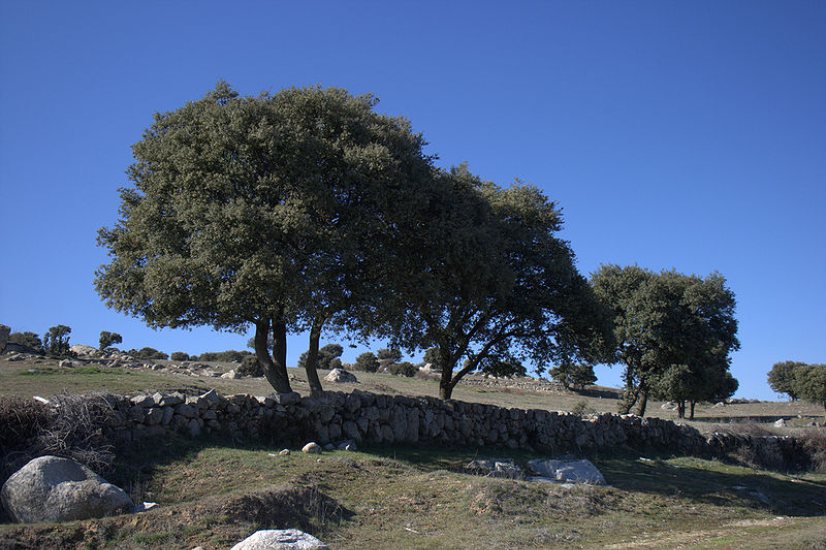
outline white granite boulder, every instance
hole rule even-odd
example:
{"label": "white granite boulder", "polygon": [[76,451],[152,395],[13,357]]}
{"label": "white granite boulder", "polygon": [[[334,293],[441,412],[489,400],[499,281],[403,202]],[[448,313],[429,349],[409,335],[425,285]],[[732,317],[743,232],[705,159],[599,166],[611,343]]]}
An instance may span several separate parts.
{"label": "white granite boulder", "polygon": [[88,468],[74,460],[52,456],[44,456],[32,460],[10,477],[3,486],[0,495],[4,508],[15,521],[23,523],[69,521],[101,517],[129,511],[133,508],[133,502],[123,490],[111,484]]}
{"label": "white granite boulder", "polygon": [[359,383],[355,375],[343,369],[339,368],[335,368],[325,377],[325,381],[336,383]]}
{"label": "white granite boulder", "polygon": [[262,530],[258,531],[246,539],[233,546],[231,550],[329,550],[328,546],[315,537],[297,529],[288,529],[284,530]]}

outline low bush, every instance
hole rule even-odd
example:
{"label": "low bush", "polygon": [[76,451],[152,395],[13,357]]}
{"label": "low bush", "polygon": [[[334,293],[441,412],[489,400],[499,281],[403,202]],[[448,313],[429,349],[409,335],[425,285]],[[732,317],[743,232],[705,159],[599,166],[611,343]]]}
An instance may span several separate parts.
{"label": "low bush", "polygon": [[261,365],[255,356],[251,355],[246,357],[242,360],[241,364],[236,370],[237,373],[242,376],[257,377],[264,377],[264,371]]}
{"label": "low bush", "polygon": [[390,364],[387,368],[387,372],[391,373],[391,374],[409,377],[413,377],[418,373],[418,369],[413,363],[407,362],[398,363]]}
{"label": "low bush", "polygon": [[826,473],[826,431],[819,429],[812,429],[805,432],[800,438],[809,456],[810,466],[810,470],[820,473]]}
{"label": "low bush", "polygon": [[239,363],[243,361],[245,357],[251,357],[255,355],[248,351],[226,350],[221,352],[205,352],[199,355],[189,358],[194,361],[211,362],[234,362]]}
{"label": "low bush", "polygon": [[190,361],[190,355],[184,352],[176,351],[178,352],[173,352],[170,356],[170,358],[174,361]]}
{"label": "low bush", "polygon": [[144,347],[139,350],[135,349],[131,349],[126,353],[136,359],[155,360],[166,360],[169,356],[165,353],[153,348],[149,347]]}

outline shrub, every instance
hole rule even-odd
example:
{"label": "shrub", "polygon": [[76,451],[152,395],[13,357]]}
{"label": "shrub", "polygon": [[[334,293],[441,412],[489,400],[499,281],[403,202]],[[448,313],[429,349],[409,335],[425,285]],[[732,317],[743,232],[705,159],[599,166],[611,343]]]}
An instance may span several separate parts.
{"label": "shrub", "polygon": [[33,332],[25,331],[27,332],[13,332],[9,335],[8,342],[22,346],[30,350],[35,353],[44,353],[43,343],[40,336]]}
{"label": "shrub", "polygon": [[192,356],[190,359],[194,361],[213,362],[234,362],[239,363],[243,361],[245,357],[253,356],[252,352],[246,351],[227,350],[220,352],[205,352],[197,356]]}
{"label": "shrub", "polygon": [[560,365],[551,369],[550,374],[553,379],[562,384],[564,388],[568,389],[572,388],[582,390],[587,385],[592,385],[596,383],[597,379],[592,366],[587,364],[571,364],[569,363]]}
{"label": "shrub", "polygon": [[188,353],[178,351],[176,352],[171,353],[170,358],[174,361],[189,361],[190,357]]}
{"label": "shrub", "polygon": [[418,373],[418,369],[413,363],[409,362],[402,362],[389,365],[387,369],[389,373],[408,377],[413,377]]}
{"label": "shrub", "polygon": [[364,352],[357,357],[355,364],[351,367],[355,370],[372,373],[377,372],[379,367],[379,363],[376,355],[371,352]]}
{"label": "shrub", "polygon": [[595,414],[596,410],[590,406],[583,400],[579,401],[572,407],[571,412],[573,414],[580,417]]}
{"label": "shrub", "polygon": [[145,347],[138,350],[134,349],[128,350],[128,355],[132,356],[133,358],[151,360],[155,359],[160,360],[164,360],[168,359],[168,354],[165,353],[153,348],[149,347]]}
{"label": "shrub", "polygon": [[[343,346],[334,343],[323,346],[318,351],[318,355],[316,367],[319,369],[328,370],[341,367],[340,357],[343,353]],[[308,353],[304,352],[299,358],[298,365],[299,368],[306,368],[307,357]],[[335,365],[333,361],[337,361]]]}
{"label": "shrub", "polygon": [[254,355],[244,357],[240,365],[236,370],[237,373],[242,376],[257,377],[263,377],[265,374],[261,365]]}

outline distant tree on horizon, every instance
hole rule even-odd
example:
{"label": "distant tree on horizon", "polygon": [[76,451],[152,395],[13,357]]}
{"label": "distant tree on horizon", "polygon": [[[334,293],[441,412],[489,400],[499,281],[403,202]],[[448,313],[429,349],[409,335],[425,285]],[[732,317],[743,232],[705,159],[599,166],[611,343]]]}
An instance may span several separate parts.
{"label": "distant tree on horizon", "polygon": [[104,350],[114,345],[115,344],[119,344],[123,342],[123,338],[119,333],[106,331],[101,331],[99,338],[99,349]]}

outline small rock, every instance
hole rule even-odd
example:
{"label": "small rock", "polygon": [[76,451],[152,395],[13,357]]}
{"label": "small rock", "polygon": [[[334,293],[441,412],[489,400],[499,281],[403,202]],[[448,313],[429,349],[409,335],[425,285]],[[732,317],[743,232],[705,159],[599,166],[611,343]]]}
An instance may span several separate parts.
{"label": "small rock", "polygon": [[781,418],[774,422],[774,426],[779,428],[782,427],[786,427],[786,423],[785,419]]}
{"label": "small rock", "polygon": [[292,452],[288,449],[283,449],[277,454],[280,456],[289,456],[291,453]]}
{"label": "small rock", "polygon": [[341,450],[350,451],[356,451],[357,447],[355,441],[351,440],[346,440],[341,442],[337,445],[337,449]]}
{"label": "small rock", "polygon": [[233,369],[219,376],[223,379],[238,379],[242,377]]}
{"label": "small rock", "polygon": [[315,537],[297,529],[288,529],[284,530],[261,530],[256,532],[246,539],[233,546],[231,550],[329,550],[328,546]]}
{"label": "small rock", "polygon": [[159,506],[158,503],[152,502],[143,502],[143,503],[136,505],[133,510],[133,513],[139,513],[148,511]]}
{"label": "small rock", "polygon": [[311,442],[302,447],[302,452],[309,454],[321,454],[322,450],[321,446],[314,442]]}

